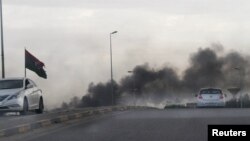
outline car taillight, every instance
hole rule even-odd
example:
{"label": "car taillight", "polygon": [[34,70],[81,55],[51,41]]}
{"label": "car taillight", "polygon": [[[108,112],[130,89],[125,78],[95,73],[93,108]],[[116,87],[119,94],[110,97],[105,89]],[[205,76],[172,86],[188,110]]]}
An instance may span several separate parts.
{"label": "car taillight", "polygon": [[200,95],[197,97],[200,99],[202,99],[202,96]]}
{"label": "car taillight", "polygon": [[220,99],[223,99],[224,97],[222,93],[220,96]]}

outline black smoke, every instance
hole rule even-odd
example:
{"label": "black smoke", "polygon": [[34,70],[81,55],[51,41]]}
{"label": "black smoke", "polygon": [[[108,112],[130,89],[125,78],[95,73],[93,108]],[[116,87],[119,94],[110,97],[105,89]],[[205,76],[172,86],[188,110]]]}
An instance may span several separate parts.
{"label": "black smoke", "polygon": [[108,83],[99,83],[95,85],[92,83],[90,83],[88,89],[88,93],[84,96],[82,98],[81,102],[80,107],[91,107],[106,106],[110,106],[112,103],[116,105],[117,99],[118,99],[120,94],[118,92],[118,84],[115,82],[113,82],[113,96],[111,93],[111,82],[106,82]]}
{"label": "black smoke", "polygon": [[[249,71],[250,65],[248,57],[244,56],[238,52],[234,51],[227,53],[222,53],[224,48],[217,49],[213,47],[206,48],[201,48],[196,52],[190,55],[189,66],[181,75],[178,74],[176,69],[168,66],[161,68],[153,68],[148,64],[139,65],[134,68],[131,74],[129,74],[121,79],[118,83],[114,81],[114,104],[123,104],[127,102],[132,104],[135,99],[140,102],[143,101],[147,103],[156,104],[166,101],[168,99],[173,99],[177,101],[182,99],[182,97],[192,97],[200,88],[209,87],[218,87],[225,90],[231,87],[240,87],[244,85],[244,89],[248,90],[249,82]],[[111,96],[111,82],[101,83],[96,84],[92,83],[89,86],[87,94],[82,97],[80,106],[83,107],[108,106],[112,104]]]}

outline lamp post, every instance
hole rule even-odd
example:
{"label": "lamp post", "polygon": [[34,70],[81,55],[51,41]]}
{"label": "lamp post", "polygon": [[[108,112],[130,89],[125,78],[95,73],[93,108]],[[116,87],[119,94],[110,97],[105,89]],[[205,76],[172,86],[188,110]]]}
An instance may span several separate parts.
{"label": "lamp post", "polygon": [[[135,95],[136,88],[135,87],[135,79],[133,77],[133,87],[132,92],[133,94],[134,106],[136,106]],[[128,71],[128,73],[134,73],[134,71]]]}
{"label": "lamp post", "polygon": [[0,9],[1,15],[0,13],[1,27],[1,53],[2,67],[2,78],[5,78],[5,72],[4,57],[4,48],[3,33],[3,21],[2,14],[3,16],[2,11],[2,0],[0,0]]}
{"label": "lamp post", "polygon": [[238,71],[239,71],[240,79],[240,108],[243,108],[242,97],[243,83],[243,73],[244,69],[243,71],[240,67],[235,67],[234,69]]}
{"label": "lamp post", "polygon": [[111,97],[112,95],[111,101],[112,99],[112,105],[114,105],[114,100],[113,87],[113,75],[112,62],[112,35],[118,32],[116,31],[114,31],[110,33],[110,55],[111,69]]}

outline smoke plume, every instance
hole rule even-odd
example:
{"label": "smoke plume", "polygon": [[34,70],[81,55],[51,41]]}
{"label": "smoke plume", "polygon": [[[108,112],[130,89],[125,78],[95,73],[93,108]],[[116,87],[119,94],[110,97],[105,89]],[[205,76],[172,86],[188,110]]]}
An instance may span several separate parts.
{"label": "smoke plume", "polygon": [[[114,91],[113,98],[115,104],[131,104],[135,103],[138,105],[158,105],[173,100],[176,102],[180,102],[184,98],[193,97],[196,92],[201,88],[208,87],[217,87],[226,90],[231,87],[239,87],[244,86],[244,90],[248,90],[249,86],[249,64],[248,57],[244,56],[238,52],[234,51],[227,53],[221,53],[223,50],[222,46],[218,51],[218,46],[212,45],[216,47],[201,48],[196,52],[190,55],[190,63],[188,68],[186,68],[180,76],[177,74],[177,70],[169,66],[165,66],[162,68],[152,68],[148,63],[136,66],[130,74],[122,78],[118,83],[114,81]],[[107,106],[112,104],[111,83],[107,81],[107,83],[90,84],[86,95],[82,97],[81,106],[85,107],[90,106]]]}

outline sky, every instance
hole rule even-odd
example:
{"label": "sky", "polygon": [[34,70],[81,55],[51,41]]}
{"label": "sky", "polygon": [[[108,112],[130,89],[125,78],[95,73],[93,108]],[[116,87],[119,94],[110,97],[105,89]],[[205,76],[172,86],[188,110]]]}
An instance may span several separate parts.
{"label": "sky", "polygon": [[112,35],[113,53],[113,64],[114,78],[117,82],[125,75],[130,75],[126,72],[132,69],[137,65],[148,63],[153,67],[160,67],[167,65],[174,67],[181,73],[188,65],[188,57],[200,47],[208,47],[212,44],[222,44],[226,53],[234,49],[247,55],[250,50],[250,39],[249,41],[250,29],[249,9],[250,3],[248,0],[151,0],[38,0],[3,0],[3,17],[6,77],[24,76],[24,47],[38,58],[45,63],[46,69],[48,76],[47,80],[40,78],[30,71],[27,72],[27,76],[35,81],[43,91],[46,105],[50,108],[60,106],[63,101],[69,101],[72,96],[84,96],[90,82],[98,83],[110,80],[109,34],[117,29],[117,34]]}

